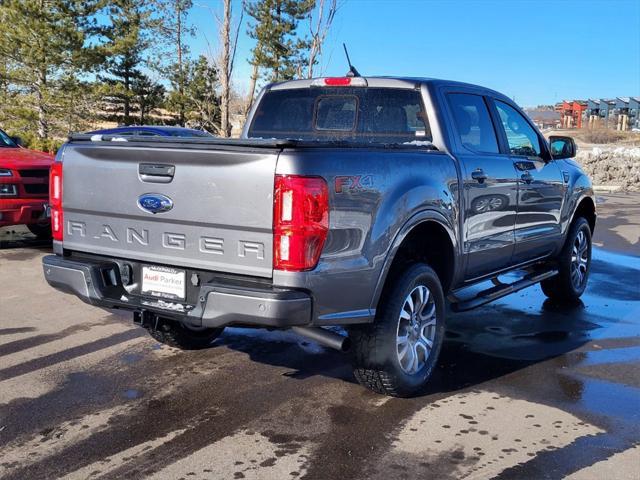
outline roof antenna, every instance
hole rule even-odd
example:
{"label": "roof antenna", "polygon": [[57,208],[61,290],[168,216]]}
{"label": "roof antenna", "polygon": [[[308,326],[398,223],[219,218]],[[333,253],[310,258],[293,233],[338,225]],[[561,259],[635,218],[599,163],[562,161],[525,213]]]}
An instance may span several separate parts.
{"label": "roof antenna", "polygon": [[344,50],[347,60],[349,66],[349,70],[346,75],[348,77],[359,77],[361,76],[357,70],[351,63],[347,49],[346,45],[344,42],[343,45]]}

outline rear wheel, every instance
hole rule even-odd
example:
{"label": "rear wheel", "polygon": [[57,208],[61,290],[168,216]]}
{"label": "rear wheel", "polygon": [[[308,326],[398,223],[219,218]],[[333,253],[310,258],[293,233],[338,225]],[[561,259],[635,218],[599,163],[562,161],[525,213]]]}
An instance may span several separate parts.
{"label": "rear wheel", "polygon": [[444,296],[440,282],[436,274],[428,265],[416,264],[409,267],[400,275],[394,279],[394,285],[383,298],[374,323],[353,328],[349,334],[353,342],[354,360],[354,374],[359,383],[375,392],[393,396],[406,397],[414,395],[423,390],[432,373],[438,358],[444,336]]}
{"label": "rear wheel", "polygon": [[31,233],[35,235],[38,239],[47,240],[52,238],[51,226],[49,222],[45,223],[29,224],[27,226]]}
{"label": "rear wheel", "polygon": [[210,347],[212,342],[220,336],[225,328],[210,328],[191,326],[172,320],[159,318],[157,322],[151,322],[145,325],[145,327],[151,336],[157,341],[171,347],[186,350],[197,350]]}
{"label": "rear wheel", "polygon": [[559,301],[574,302],[583,294],[587,284],[591,261],[591,253],[592,247],[590,226],[585,218],[579,217],[572,224],[563,249],[558,258],[559,274],[541,282],[542,291],[548,297]]}

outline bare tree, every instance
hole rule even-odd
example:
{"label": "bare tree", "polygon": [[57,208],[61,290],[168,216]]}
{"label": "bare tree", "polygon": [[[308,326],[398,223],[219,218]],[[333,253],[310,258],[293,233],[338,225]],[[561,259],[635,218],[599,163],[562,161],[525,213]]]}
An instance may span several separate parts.
{"label": "bare tree", "polygon": [[235,32],[232,33],[233,16],[232,0],[223,0],[223,7],[222,16],[215,15],[219,26],[219,39],[221,48],[217,60],[217,67],[221,88],[220,100],[221,122],[219,134],[224,137],[230,137],[232,128],[230,118],[231,82],[236,53],[238,39],[244,13],[241,9],[240,17],[236,27]]}
{"label": "bare tree", "polygon": [[314,74],[314,67],[322,54],[322,48],[325,40],[330,29],[338,9],[338,0],[317,0],[315,14],[309,15],[309,23],[310,43],[307,62],[307,70],[306,74],[307,78],[312,78]]}
{"label": "bare tree", "polygon": [[234,31],[232,31],[234,27],[232,0],[222,0],[222,13],[207,3],[195,3],[199,7],[207,9],[215,19],[218,26],[219,49],[212,46],[205,32],[202,32],[207,46],[208,53],[207,57],[212,60],[215,67],[210,69],[214,77],[211,78],[212,83],[219,83],[220,89],[215,90],[220,92],[219,105],[216,101],[216,106],[219,110],[220,124],[215,126],[218,136],[227,137],[231,135],[232,126],[230,120],[232,89],[232,75],[235,62],[238,39],[244,16],[244,9],[242,9]]}
{"label": "bare tree", "polygon": [[247,117],[253,103],[257,82],[260,75],[259,65],[257,63],[253,63],[253,67],[252,72],[250,79],[250,83],[248,95],[246,104],[244,112],[245,117]]}

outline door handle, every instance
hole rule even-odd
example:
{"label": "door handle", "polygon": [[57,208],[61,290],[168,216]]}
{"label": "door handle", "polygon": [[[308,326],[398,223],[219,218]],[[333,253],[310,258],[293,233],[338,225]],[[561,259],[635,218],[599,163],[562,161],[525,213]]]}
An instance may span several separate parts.
{"label": "door handle", "polygon": [[482,184],[488,177],[486,173],[480,168],[477,168],[472,172],[471,177],[475,180]]}
{"label": "door handle", "polygon": [[521,176],[522,181],[523,181],[528,184],[530,184],[534,179],[534,178],[529,171],[525,171]]}
{"label": "door handle", "polygon": [[171,165],[157,164],[139,164],[139,172],[140,178],[143,182],[158,183],[170,183],[174,177],[175,171],[175,166]]}

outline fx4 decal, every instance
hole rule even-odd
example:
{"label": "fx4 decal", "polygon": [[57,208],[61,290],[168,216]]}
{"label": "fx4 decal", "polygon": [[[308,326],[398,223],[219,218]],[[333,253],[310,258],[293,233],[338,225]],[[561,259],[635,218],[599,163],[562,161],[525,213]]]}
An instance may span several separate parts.
{"label": "fx4 decal", "polygon": [[373,175],[357,175],[355,176],[336,176],[334,184],[336,193],[341,193],[353,191],[359,191],[373,188]]}

